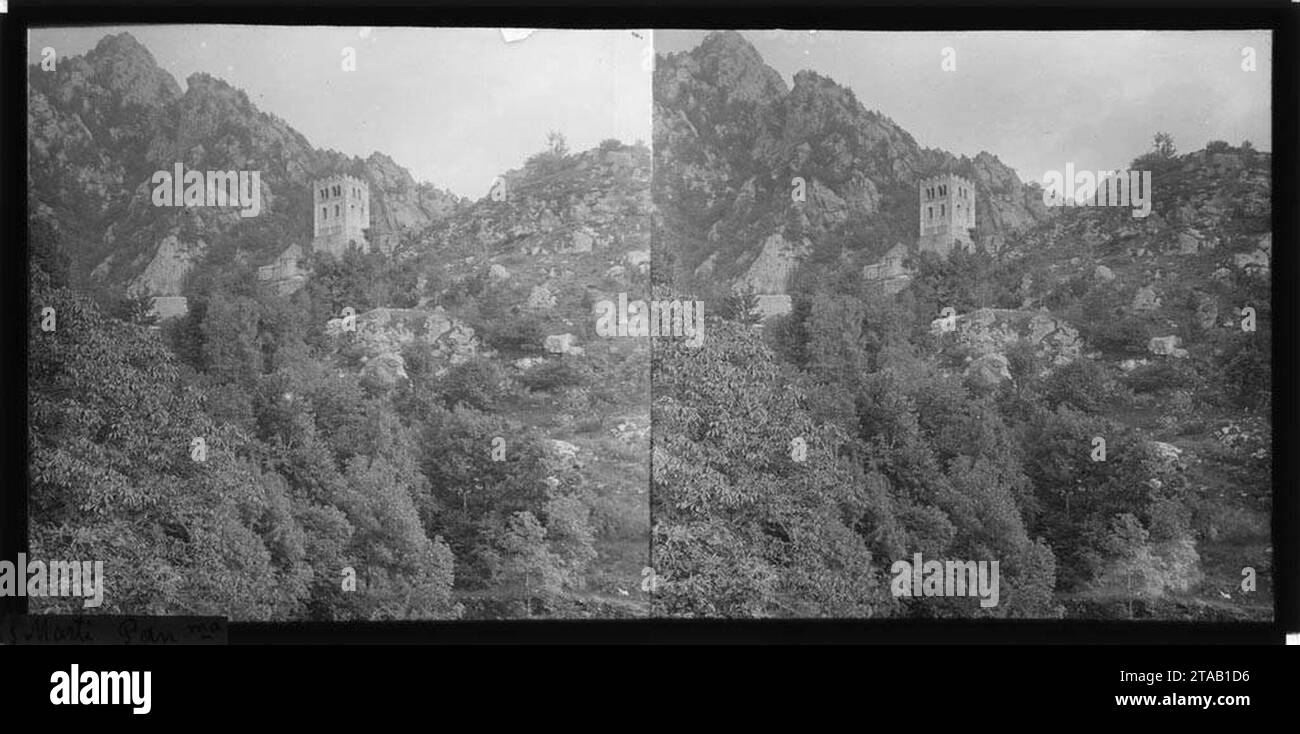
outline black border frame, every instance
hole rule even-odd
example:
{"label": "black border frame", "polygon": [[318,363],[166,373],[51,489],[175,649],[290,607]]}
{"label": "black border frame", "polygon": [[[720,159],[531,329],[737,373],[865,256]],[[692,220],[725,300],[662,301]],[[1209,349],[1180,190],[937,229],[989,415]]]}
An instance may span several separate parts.
{"label": "black border frame", "polygon": [[[1275,243],[1272,277],[1274,323],[1286,325],[1295,312],[1294,294],[1282,285],[1297,274],[1295,252],[1285,245],[1296,242],[1300,208],[1279,205],[1296,201],[1297,140],[1300,5],[1281,0],[1205,5],[1148,0],[1138,7],[1111,0],[1083,5],[1077,2],[1005,0],[999,5],[954,2],[903,7],[860,0],[855,3],[785,3],[763,7],[729,0],[693,7],[637,0],[614,7],[559,0],[530,6],[489,0],[470,7],[431,0],[349,8],[320,0],[271,7],[248,0],[180,6],[160,0],[101,0],[92,5],[84,0],[11,0],[8,16],[0,14],[0,53],[4,77],[0,122],[0,231],[11,236],[0,272],[0,306],[7,315],[0,341],[0,380],[26,396],[27,283],[26,94],[26,31],[33,26],[120,24],[383,25],[427,26],[798,29],[889,30],[1178,30],[1261,29],[1273,31],[1273,227]],[[385,623],[230,623],[228,640],[234,644],[291,644],[588,642],[593,643],[660,642],[854,642],[887,644],[1016,643],[1047,644],[1281,644],[1285,632],[1300,630],[1298,597],[1300,506],[1289,481],[1297,476],[1292,424],[1297,393],[1283,378],[1296,367],[1292,343],[1273,340],[1273,467],[1274,621],[1261,623],[1095,622],[1084,620],[967,621],[863,620],[546,620]],[[27,549],[27,411],[16,410],[0,426],[0,454],[9,482],[0,491],[0,558],[10,558]],[[26,598],[0,597],[0,615],[26,613]]]}

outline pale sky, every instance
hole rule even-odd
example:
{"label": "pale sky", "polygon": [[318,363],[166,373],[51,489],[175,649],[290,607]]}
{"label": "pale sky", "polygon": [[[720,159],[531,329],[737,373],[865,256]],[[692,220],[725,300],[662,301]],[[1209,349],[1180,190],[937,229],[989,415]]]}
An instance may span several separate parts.
{"label": "pale sky", "polygon": [[[865,108],[880,111],[913,135],[919,145],[972,156],[984,149],[995,154],[1025,181],[1042,181],[1043,173],[1074,162],[1076,170],[1109,170],[1126,167],[1134,157],[1151,149],[1154,132],[1169,131],[1181,153],[1203,148],[1208,141],[1222,139],[1234,145],[1249,139],[1257,150],[1271,150],[1271,75],[1272,33],[1266,31],[869,32],[761,30],[741,32],[790,85],[795,72],[809,68],[850,88]],[[657,53],[694,49],[708,32],[660,30],[654,34]],[[1253,47],[1256,71],[1242,70],[1244,47]],[[953,49],[956,69],[943,71],[943,49]]]}
{"label": "pale sky", "polygon": [[[594,147],[606,138],[651,143],[651,75],[642,64],[654,39],[649,31],[607,30],[539,30],[525,39],[507,43],[499,29],[370,28],[313,26],[150,25],[31,29],[27,61],[39,64],[42,47],[53,47],[61,58],[84,54],[104,36],[127,30],[151,52],[159,66],[171,73],[183,90],[187,76],[202,70],[245,91],[257,108],[281,117],[316,146],[364,157],[375,151],[386,153],[418,179],[475,199],[487,194],[495,175],[521,166],[528,156],[545,149],[548,130],[562,131],[572,152]],[[356,50],[356,71],[341,68],[345,46]]]}

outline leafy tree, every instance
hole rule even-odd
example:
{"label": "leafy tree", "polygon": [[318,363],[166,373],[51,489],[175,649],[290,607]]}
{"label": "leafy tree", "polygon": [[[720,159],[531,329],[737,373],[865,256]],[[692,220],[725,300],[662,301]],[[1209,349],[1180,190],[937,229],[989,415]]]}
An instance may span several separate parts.
{"label": "leafy tree", "polygon": [[755,325],[762,321],[761,315],[758,311],[758,299],[751,287],[743,291],[733,291],[728,293],[722,298],[717,311],[718,316],[723,319],[747,325]]}
{"label": "leafy tree", "polygon": [[560,592],[564,579],[563,562],[546,546],[546,529],[530,512],[522,511],[512,514],[496,532],[491,553],[494,580],[509,593],[517,596],[524,605],[527,616],[532,616],[535,602],[539,601],[544,604]]}
{"label": "leafy tree", "polygon": [[772,354],[749,328],[719,320],[702,347],[694,349],[672,342],[653,352],[656,393],[653,416],[654,442],[652,504],[655,573],[667,580],[656,590],[655,603],[662,613],[685,616],[864,615],[889,602],[877,582],[865,542],[852,526],[868,504],[863,480],[836,454],[845,437],[813,420],[802,388],[780,379]]}

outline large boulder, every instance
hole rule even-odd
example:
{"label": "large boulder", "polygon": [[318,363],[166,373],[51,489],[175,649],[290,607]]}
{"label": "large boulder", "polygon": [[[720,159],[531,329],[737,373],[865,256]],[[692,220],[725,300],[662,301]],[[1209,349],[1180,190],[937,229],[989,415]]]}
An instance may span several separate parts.
{"label": "large boulder", "polygon": [[1258,248],[1252,252],[1244,253],[1238,253],[1234,255],[1234,265],[1239,269],[1250,271],[1266,272],[1269,268],[1270,264],[1270,253],[1266,251],[1262,248]]}
{"label": "large boulder", "polygon": [[1156,310],[1161,306],[1161,302],[1153,286],[1147,285],[1139,288],[1134,297],[1131,308],[1135,311],[1142,312]]}
{"label": "large boulder", "polygon": [[1153,456],[1157,462],[1158,468],[1162,471],[1171,471],[1176,470],[1182,467],[1182,449],[1168,443],[1159,441],[1151,441],[1150,446]]}
{"label": "large boulder", "polygon": [[1179,345],[1179,337],[1175,335],[1160,337],[1152,337],[1148,344],[1148,351],[1154,355],[1168,356],[1172,355]]}
{"label": "large boulder", "polygon": [[581,348],[576,346],[574,342],[576,337],[570,333],[550,335],[545,338],[543,346],[548,353],[557,354],[570,354],[575,355],[583,353]]}
{"label": "large boulder", "polygon": [[405,369],[405,362],[399,353],[387,352],[368,359],[362,370],[361,377],[363,384],[387,390],[394,388],[403,382],[409,379]]}
{"label": "large boulder", "polygon": [[1178,250],[1179,254],[1186,255],[1196,254],[1200,249],[1202,245],[1202,239],[1199,232],[1195,230],[1188,230],[1179,234],[1177,238]]}
{"label": "large boulder", "polygon": [[561,472],[574,468],[581,468],[580,451],[579,446],[566,441],[555,439],[547,439],[545,443],[546,451],[544,462],[552,472]]}
{"label": "large boulder", "polygon": [[967,367],[966,376],[977,384],[987,387],[995,387],[1004,381],[1008,381],[1012,379],[1007,358],[1001,354],[993,353],[980,356],[972,361]]}
{"label": "large boulder", "polygon": [[527,307],[534,310],[545,310],[554,308],[556,304],[556,300],[548,288],[542,285],[538,285],[533,287],[526,304]]}
{"label": "large boulder", "polygon": [[1214,297],[1202,291],[1195,291],[1193,295],[1196,306],[1196,322],[1198,327],[1202,329],[1210,329],[1216,325],[1219,312],[1218,302]]}
{"label": "large boulder", "polygon": [[564,253],[588,253],[592,251],[595,238],[591,231],[584,228],[576,230],[571,233],[569,245],[560,251]]}

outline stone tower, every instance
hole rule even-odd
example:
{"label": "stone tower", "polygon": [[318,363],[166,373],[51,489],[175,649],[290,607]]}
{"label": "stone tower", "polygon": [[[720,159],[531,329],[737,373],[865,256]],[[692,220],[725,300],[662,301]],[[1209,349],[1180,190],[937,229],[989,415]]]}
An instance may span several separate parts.
{"label": "stone tower", "polygon": [[974,246],[969,230],[975,227],[975,190],[971,181],[955,175],[947,174],[923,180],[919,184],[920,203],[918,251],[934,251],[945,258],[956,247],[969,250]]}
{"label": "stone tower", "polygon": [[313,181],[313,211],[314,225],[312,246],[314,251],[325,251],[341,256],[351,245],[364,249],[366,245],[365,230],[370,227],[370,194],[368,185],[364,180],[346,175],[335,175]]}

